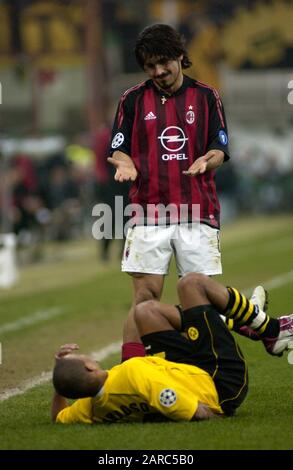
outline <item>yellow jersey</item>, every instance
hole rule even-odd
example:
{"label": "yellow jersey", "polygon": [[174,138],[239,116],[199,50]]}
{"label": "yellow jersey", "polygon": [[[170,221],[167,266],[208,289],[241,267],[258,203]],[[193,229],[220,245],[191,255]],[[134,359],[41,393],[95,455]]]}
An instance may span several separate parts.
{"label": "yellow jersey", "polygon": [[159,357],[149,356],[132,358],[114,367],[108,371],[108,376],[103,387],[95,397],[79,399],[69,406],[60,411],[56,419],[58,423],[100,423],[137,422],[150,421],[161,416],[174,421],[190,421],[194,415],[200,402],[208,406],[216,413],[224,414],[219,404],[218,395],[213,380],[209,374],[196,366],[171,362]]}

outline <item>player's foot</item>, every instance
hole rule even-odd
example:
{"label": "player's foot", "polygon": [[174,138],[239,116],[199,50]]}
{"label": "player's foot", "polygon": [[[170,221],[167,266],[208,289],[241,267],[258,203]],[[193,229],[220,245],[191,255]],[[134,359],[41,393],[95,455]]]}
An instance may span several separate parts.
{"label": "player's foot", "polygon": [[258,341],[261,340],[261,339],[257,332],[256,332],[250,327],[246,325],[236,328],[234,328],[237,333],[250,339],[254,341]]}
{"label": "player's foot", "polygon": [[272,355],[281,356],[285,350],[293,349],[293,314],[288,314],[290,315],[280,317],[278,318],[280,326],[280,331],[278,337],[274,338],[262,338],[263,343],[268,353]]}
{"label": "player's foot", "polygon": [[267,312],[268,306],[268,293],[264,288],[263,286],[259,285],[254,289],[251,297],[250,300],[253,304],[258,306],[261,311]]}
{"label": "player's foot", "polygon": [[[254,305],[258,306],[259,310],[266,312],[268,307],[268,293],[264,288],[263,286],[259,285],[254,289],[251,297],[250,300]],[[257,332],[256,332],[249,326],[245,325],[238,328],[237,332],[241,335],[247,337],[252,340],[257,341],[261,339]]]}

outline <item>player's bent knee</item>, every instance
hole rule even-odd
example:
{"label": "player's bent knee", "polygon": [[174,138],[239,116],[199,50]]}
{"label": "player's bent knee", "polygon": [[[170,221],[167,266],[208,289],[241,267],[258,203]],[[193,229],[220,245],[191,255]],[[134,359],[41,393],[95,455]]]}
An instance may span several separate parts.
{"label": "player's bent knee", "polygon": [[143,315],[141,316],[146,315],[149,313],[153,313],[157,311],[159,307],[159,302],[155,300],[149,300],[142,302],[135,307],[135,315],[139,315],[137,316]]}
{"label": "player's bent knee", "polygon": [[203,285],[205,276],[203,274],[195,273],[189,273],[185,275],[178,281],[177,287],[179,295],[180,294],[184,294],[184,292],[188,291],[191,289],[198,288],[202,286]]}
{"label": "player's bent knee", "polygon": [[136,306],[134,310],[134,318],[137,324],[140,324],[144,322],[150,317],[155,314],[156,316],[159,306],[159,302],[154,300],[149,300],[136,305]]}

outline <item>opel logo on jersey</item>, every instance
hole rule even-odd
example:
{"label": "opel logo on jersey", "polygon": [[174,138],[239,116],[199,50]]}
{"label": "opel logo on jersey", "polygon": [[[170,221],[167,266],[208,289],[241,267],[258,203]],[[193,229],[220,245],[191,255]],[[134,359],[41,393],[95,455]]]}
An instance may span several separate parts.
{"label": "opel logo on jersey", "polygon": [[181,128],[176,126],[170,126],[165,129],[164,130],[158,138],[165,149],[170,152],[177,152],[183,148],[185,144],[185,143],[188,139]]}
{"label": "opel logo on jersey", "polygon": [[120,132],[118,133],[114,136],[114,137],[112,141],[111,147],[114,148],[116,148],[120,146],[124,141],[124,135]]}

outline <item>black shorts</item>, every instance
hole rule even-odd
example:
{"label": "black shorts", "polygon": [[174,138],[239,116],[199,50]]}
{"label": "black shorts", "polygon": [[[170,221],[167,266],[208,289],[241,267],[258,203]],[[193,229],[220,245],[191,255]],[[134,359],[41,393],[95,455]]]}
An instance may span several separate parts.
{"label": "black shorts", "polygon": [[246,396],[248,388],[248,379],[247,366],[241,351],[234,338],[214,307],[209,305],[189,309],[181,313],[182,319],[182,331],[184,336],[176,330],[172,330],[153,333],[143,336],[142,340],[147,354],[159,356],[174,362],[195,365],[209,373],[213,379],[219,396],[219,402],[225,414],[231,416],[240,405]]}

